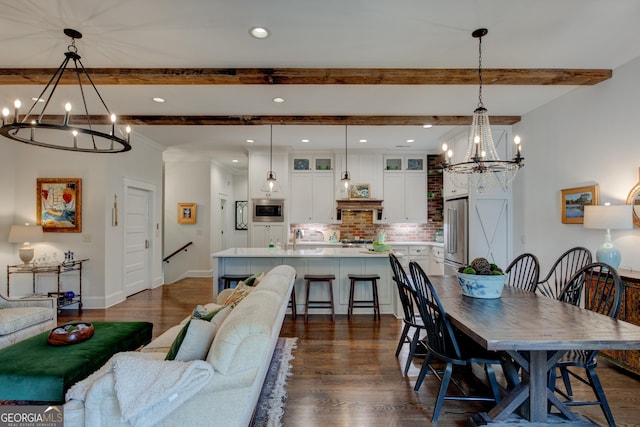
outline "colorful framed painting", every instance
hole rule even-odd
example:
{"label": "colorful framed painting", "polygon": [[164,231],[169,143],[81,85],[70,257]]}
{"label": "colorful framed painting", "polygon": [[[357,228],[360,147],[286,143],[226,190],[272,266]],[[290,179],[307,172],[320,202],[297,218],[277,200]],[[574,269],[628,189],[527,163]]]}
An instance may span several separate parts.
{"label": "colorful framed painting", "polygon": [[81,178],[37,178],[36,201],[36,223],[42,226],[44,232],[82,232],[82,199]]}
{"label": "colorful framed painting", "polygon": [[178,223],[183,224],[196,224],[196,203],[178,203]]}
{"label": "colorful framed painting", "polygon": [[353,200],[362,199],[370,199],[370,188],[369,184],[352,184],[349,190],[349,199]]}
{"label": "colorful framed painting", "polygon": [[584,206],[589,205],[597,205],[599,202],[599,191],[597,185],[593,185],[589,186],[579,187],[561,190],[562,219],[562,223],[573,224],[582,224],[584,221]]}

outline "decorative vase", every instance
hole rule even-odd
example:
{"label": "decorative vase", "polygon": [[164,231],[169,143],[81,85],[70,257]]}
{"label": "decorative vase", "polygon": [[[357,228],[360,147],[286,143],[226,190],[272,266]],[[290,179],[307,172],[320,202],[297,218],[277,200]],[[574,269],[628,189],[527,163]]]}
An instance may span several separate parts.
{"label": "decorative vase", "polygon": [[457,272],[458,279],[463,295],[476,298],[491,299],[499,298],[505,285],[506,277],[505,275],[474,275]]}

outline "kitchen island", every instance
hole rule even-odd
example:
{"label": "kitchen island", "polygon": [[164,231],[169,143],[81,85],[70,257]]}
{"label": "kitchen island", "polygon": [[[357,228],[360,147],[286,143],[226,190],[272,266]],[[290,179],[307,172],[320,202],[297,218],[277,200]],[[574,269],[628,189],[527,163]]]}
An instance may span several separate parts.
{"label": "kitchen island", "polygon": [[[295,291],[297,300],[298,313],[304,313],[305,289],[304,274],[333,274],[336,278],[333,283],[335,314],[347,314],[348,308],[350,284],[347,274],[379,274],[378,288],[381,314],[393,314],[399,317],[401,309],[397,296],[397,290],[392,279],[388,253],[373,252],[365,248],[347,248],[328,247],[311,249],[239,248],[233,248],[212,254],[213,280],[213,290],[214,296],[223,288],[219,278],[226,274],[254,274],[268,271],[275,266],[284,264],[292,266],[296,271]],[[371,299],[371,287],[357,282],[356,291],[356,299]],[[312,287],[310,299],[325,299],[327,295],[324,287]],[[367,308],[355,308],[354,314],[372,314],[374,310]],[[310,314],[329,313],[328,309],[315,308],[310,310]],[[402,253],[396,253],[397,257],[403,257]]]}

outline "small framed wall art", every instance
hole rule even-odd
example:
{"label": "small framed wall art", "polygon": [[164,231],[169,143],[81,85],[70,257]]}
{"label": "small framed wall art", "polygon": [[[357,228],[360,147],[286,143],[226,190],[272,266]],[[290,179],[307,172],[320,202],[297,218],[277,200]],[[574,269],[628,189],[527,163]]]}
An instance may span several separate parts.
{"label": "small framed wall art", "polygon": [[589,205],[599,205],[599,194],[598,185],[591,185],[587,186],[565,189],[561,190],[562,219],[562,223],[573,224],[582,224],[584,221],[584,206]]}
{"label": "small framed wall art", "polygon": [[178,224],[196,224],[196,203],[178,203]]}
{"label": "small framed wall art", "polygon": [[370,188],[369,184],[352,184],[349,190],[349,199],[353,200],[362,199],[370,199]]}
{"label": "small framed wall art", "polygon": [[82,203],[81,178],[37,178],[36,198],[36,223],[42,226],[44,232],[82,232]]}

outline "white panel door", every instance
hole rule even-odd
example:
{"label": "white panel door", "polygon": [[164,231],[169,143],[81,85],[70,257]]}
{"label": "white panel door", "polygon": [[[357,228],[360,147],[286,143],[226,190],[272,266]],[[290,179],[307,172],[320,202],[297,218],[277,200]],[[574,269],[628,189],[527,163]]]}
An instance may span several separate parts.
{"label": "white panel door", "polygon": [[150,199],[149,191],[131,187],[127,187],[126,192],[125,211],[125,246],[124,269],[124,292],[127,297],[146,289],[150,289],[150,264],[149,257],[150,235],[149,203]]}

